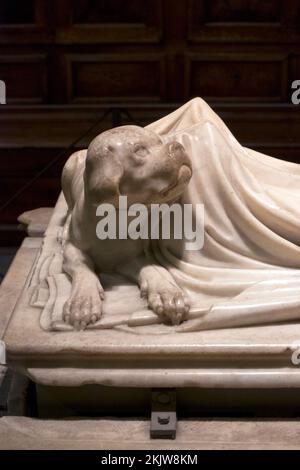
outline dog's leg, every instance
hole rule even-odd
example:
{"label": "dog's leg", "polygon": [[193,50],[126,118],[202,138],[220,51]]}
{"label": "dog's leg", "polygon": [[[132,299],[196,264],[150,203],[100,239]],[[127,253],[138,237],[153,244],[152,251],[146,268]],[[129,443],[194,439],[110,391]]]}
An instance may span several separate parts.
{"label": "dog's leg", "polygon": [[184,293],[177,284],[170,273],[163,267],[158,264],[153,258],[149,259],[145,256],[141,256],[124,266],[117,267],[117,271],[138,284],[141,292],[141,296],[147,298],[149,307],[166,323],[178,324],[185,320],[190,307],[189,302]]}
{"label": "dog's leg", "polygon": [[104,292],[98,277],[95,272],[92,260],[84,253],[72,244],[71,242],[67,241],[64,247],[64,260],[63,269],[72,278],[72,291],[70,297],[64,306],[63,315],[64,321],[73,325],[77,329],[85,329],[88,324],[97,322],[101,315],[102,301],[104,298]]}

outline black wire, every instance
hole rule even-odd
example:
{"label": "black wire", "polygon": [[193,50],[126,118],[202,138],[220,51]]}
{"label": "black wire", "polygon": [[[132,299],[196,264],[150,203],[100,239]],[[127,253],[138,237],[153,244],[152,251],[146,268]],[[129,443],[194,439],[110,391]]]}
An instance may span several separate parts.
{"label": "black wire", "polygon": [[18,197],[27,189],[41,176],[60,159],[68,152],[69,152],[85,137],[101,122],[113,111],[109,108],[98,118],[96,120],[91,126],[65,149],[64,149],[57,155],[43,168],[29,181],[26,183],[10,198],[0,207],[0,212],[1,212]]}

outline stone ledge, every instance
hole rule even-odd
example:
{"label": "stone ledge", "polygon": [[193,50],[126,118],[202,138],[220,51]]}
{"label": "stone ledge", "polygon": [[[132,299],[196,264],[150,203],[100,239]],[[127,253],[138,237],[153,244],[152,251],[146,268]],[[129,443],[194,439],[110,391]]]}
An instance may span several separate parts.
{"label": "stone ledge", "polygon": [[165,450],[295,450],[300,448],[300,420],[263,420],[245,419],[234,420],[230,419],[196,420],[192,419],[178,422],[177,437],[175,441],[156,440],[149,440],[149,421],[136,419],[125,420],[115,419],[90,419],[44,420],[21,417],[2,417],[0,421],[0,450],[21,450],[40,449],[45,450],[64,449],[68,450],[83,449],[108,450],[145,450],[158,449]]}

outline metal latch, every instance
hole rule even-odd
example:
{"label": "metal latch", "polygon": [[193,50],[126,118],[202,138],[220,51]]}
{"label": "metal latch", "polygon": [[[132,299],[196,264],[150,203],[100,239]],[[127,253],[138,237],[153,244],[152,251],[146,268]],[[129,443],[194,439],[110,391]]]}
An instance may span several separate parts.
{"label": "metal latch", "polygon": [[176,389],[152,389],[152,408],[151,413],[150,436],[153,439],[175,439],[176,437],[177,420],[176,403]]}

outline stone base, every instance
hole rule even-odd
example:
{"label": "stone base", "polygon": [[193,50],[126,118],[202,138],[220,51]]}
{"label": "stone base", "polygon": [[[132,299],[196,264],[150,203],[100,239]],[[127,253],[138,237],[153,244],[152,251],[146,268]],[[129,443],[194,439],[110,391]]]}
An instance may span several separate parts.
{"label": "stone base", "polygon": [[31,449],[54,450],[58,449],[69,450],[81,449],[106,450],[149,450],[153,449],[182,450],[295,450],[300,448],[300,420],[228,420],[222,419],[214,420],[189,420],[179,421],[176,441],[154,440],[149,440],[149,424],[147,420],[132,419],[128,420],[106,419],[96,419],[42,420],[20,417],[2,417],[0,421],[0,449],[15,450],[27,450]]}
{"label": "stone base", "polygon": [[297,350],[300,339],[300,324],[285,324],[190,333],[152,334],[135,334],[131,332],[112,330],[99,330],[75,332],[48,332],[41,329],[39,322],[40,309],[28,306],[26,280],[41,246],[41,238],[27,238],[20,249],[1,287],[0,296],[1,303],[0,334],[6,345],[7,361],[9,366],[39,384],[64,387],[91,384],[124,387],[140,387],[144,388],[163,387],[185,387],[248,389],[267,388],[271,389],[290,388],[300,388],[300,367],[292,364],[292,354]]}

